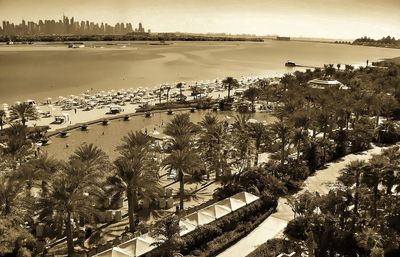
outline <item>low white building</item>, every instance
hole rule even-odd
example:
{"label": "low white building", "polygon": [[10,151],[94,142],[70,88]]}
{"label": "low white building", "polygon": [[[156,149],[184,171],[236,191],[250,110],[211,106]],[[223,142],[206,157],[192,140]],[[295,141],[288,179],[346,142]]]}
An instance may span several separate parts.
{"label": "low white building", "polygon": [[340,89],[346,90],[350,89],[348,87],[344,85],[340,82],[336,80],[328,80],[315,79],[308,81],[308,84],[311,88],[322,89],[337,87]]}

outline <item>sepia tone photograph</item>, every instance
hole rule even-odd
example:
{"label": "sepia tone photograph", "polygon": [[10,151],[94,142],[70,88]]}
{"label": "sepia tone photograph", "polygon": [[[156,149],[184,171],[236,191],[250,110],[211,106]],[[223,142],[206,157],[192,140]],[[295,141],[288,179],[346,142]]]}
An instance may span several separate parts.
{"label": "sepia tone photograph", "polygon": [[43,0],[0,0],[0,257],[184,257],[400,257],[400,0]]}

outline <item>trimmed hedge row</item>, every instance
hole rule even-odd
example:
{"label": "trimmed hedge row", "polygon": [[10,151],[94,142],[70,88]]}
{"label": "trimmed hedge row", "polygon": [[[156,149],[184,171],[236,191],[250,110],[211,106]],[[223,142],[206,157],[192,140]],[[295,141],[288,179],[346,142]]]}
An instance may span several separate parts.
{"label": "trimmed hedge row", "polygon": [[270,215],[274,212],[277,205],[277,198],[267,195],[263,195],[260,199],[210,224],[205,225],[199,228],[182,238],[185,242],[184,247],[181,252],[182,254],[192,256],[214,256],[226,249],[248,234]]}

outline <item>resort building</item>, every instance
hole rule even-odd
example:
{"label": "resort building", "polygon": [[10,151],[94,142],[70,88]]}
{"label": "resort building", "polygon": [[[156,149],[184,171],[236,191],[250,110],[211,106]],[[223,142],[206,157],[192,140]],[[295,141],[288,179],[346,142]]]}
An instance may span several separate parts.
{"label": "resort building", "polygon": [[339,89],[348,90],[349,88],[340,82],[336,80],[329,80],[313,79],[308,82],[308,85],[312,88],[318,89],[322,89],[338,87]]}

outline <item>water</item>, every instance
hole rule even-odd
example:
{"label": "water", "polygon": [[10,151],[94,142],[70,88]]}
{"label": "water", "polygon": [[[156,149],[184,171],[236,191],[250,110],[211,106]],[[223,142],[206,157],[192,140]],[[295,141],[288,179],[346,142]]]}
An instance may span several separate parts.
{"label": "water", "polygon": [[301,65],[314,66],[322,66],[327,63],[356,64],[366,63],[367,58],[371,61],[383,58],[390,58],[400,56],[400,50],[310,42],[287,42],[270,40],[262,43],[248,42],[177,42],[172,45],[164,46],[150,45],[138,42],[120,42],[116,45],[108,45],[102,42],[87,43],[97,48],[70,49],[65,45],[47,45],[41,44],[29,46],[0,46],[0,103],[12,103],[18,100],[33,99],[40,102],[49,97],[55,98],[72,94],[79,94],[90,88],[96,91],[125,88],[149,87],[158,85],[165,82],[192,81],[220,78],[231,76],[237,77],[281,74],[294,70],[283,66],[288,59]]}
{"label": "water", "polygon": [[[153,131],[155,127],[158,132],[163,132],[162,124],[166,125],[167,122],[171,120],[173,116],[162,113],[158,113],[150,118],[146,118],[143,116],[133,116],[129,121],[115,120],[110,122],[108,126],[104,126],[100,124],[94,124],[90,126],[88,131],[82,131],[79,129],[72,131],[67,138],[53,137],[51,139],[51,144],[40,148],[59,159],[66,160],[76,149],[81,143],[92,143],[104,150],[109,155],[111,159],[115,159],[118,153],[115,150],[116,146],[121,143],[121,138],[129,132],[139,130],[146,127],[150,135]],[[275,119],[270,114],[264,113],[255,113],[250,116],[260,121],[272,122]],[[192,122],[199,123],[208,111],[199,111],[190,115]],[[217,112],[216,114],[220,120],[234,120],[235,114],[228,112]],[[186,113],[190,111],[182,111]]]}

